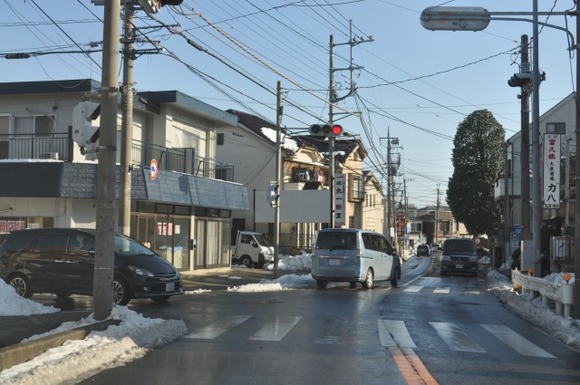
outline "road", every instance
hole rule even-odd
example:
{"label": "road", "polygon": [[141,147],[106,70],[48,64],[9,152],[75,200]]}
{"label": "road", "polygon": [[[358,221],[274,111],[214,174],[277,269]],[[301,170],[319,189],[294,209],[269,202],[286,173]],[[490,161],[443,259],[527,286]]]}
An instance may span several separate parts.
{"label": "road", "polygon": [[487,293],[484,279],[469,277],[440,277],[436,270],[425,274],[430,264],[430,258],[412,260],[405,264],[404,276],[398,288],[391,288],[388,283],[379,283],[373,290],[352,289],[346,284],[331,285],[326,289],[293,290],[265,293],[240,293],[217,290],[200,295],[188,295],[172,299],[168,305],[158,306],[148,301],[137,301],[130,307],[148,317],[183,319],[191,333],[125,366],[103,371],[80,384],[136,383],[143,384],[301,384],[305,385],[376,384],[387,385],[428,384],[456,385],[473,384],[515,385],[580,384],[580,353],[553,339],[505,309],[495,296]]}

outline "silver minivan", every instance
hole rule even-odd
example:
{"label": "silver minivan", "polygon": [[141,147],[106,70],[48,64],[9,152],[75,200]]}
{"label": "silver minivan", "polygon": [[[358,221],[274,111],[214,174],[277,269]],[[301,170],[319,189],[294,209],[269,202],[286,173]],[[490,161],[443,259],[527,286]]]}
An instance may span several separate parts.
{"label": "silver minivan", "polygon": [[359,281],[365,289],[373,288],[374,281],[385,281],[390,280],[392,286],[396,287],[401,275],[401,261],[395,250],[384,235],[375,232],[358,229],[321,229],[317,233],[312,252],[312,260],[311,273],[320,288],[325,288],[330,281],[349,282],[352,289]]}

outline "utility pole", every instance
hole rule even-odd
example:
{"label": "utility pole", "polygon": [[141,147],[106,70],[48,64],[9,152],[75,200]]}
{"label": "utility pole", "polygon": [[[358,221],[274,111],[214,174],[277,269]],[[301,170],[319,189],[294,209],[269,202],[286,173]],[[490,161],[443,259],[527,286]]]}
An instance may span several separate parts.
{"label": "utility pole", "polygon": [[435,243],[440,243],[438,242],[439,222],[440,200],[440,187],[438,183],[437,188],[437,198],[436,205],[435,224],[435,230],[434,228],[435,236]]}
{"label": "utility pole", "polygon": [[[329,54],[330,52],[329,67],[329,120],[328,122],[331,126],[334,122],[334,105],[338,102],[352,95],[356,92],[356,87],[353,78],[353,71],[364,67],[353,65],[353,47],[358,44],[373,41],[372,37],[365,39],[361,38],[357,40],[353,37],[352,28],[352,20],[349,21],[349,41],[345,43],[334,43],[334,38],[332,34],[330,35]],[[330,203],[331,207],[330,212],[331,217],[329,224],[330,228],[335,228],[335,172],[334,149],[335,139],[331,134],[328,138],[329,142],[329,159],[330,165],[329,169],[330,195]],[[350,89],[348,93],[341,97],[337,97],[334,85],[334,71],[350,70]],[[350,49],[350,58],[349,67],[334,69],[334,47],[339,45],[349,45]]]}
{"label": "utility pole", "polygon": [[[532,83],[529,56],[529,40],[527,35],[521,35],[521,49],[520,47],[521,59],[520,72],[511,77],[508,81],[508,85],[512,87],[521,87],[521,92],[519,96],[521,103],[521,140],[520,159],[521,181],[521,221],[520,225],[522,226],[521,240],[528,241],[532,239],[531,230],[532,225],[530,221],[530,126],[529,117],[530,111],[529,100],[531,92]],[[506,259],[510,256],[506,249]],[[505,233],[507,238],[509,233]]]}
{"label": "utility pole", "polygon": [[113,292],[112,287],[114,268],[114,233],[116,225],[115,194],[116,141],[117,121],[118,74],[120,14],[120,2],[116,0],[106,0],[104,6],[103,41],[101,95],[101,115],[98,154],[99,158],[97,172],[95,254],[94,279],[94,317],[98,322],[110,317],[113,304]]}
{"label": "utility pole", "polygon": [[278,184],[278,194],[279,192],[278,202],[275,206],[275,222],[274,245],[274,278],[278,278],[279,247],[280,229],[280,211],[282,184],[283,180],[282,173],[281,139],[281,129],[283,113],[282,98],[282,86],[281,81],[277,81],[277,94],[276,133],[276,180]]}
{"label": "utility pole", "polygon": [[391,146],[390,131],[390,127],[387,130],[387,211],[386,209],[387,215],[387,236],[390,241],[391,227],[391,217],[392,213],[391,204],[391,197],[392,193],[391,188],[391,180],[392,175],[391,171],[392,167],[391,162]]}
{"label": "utility pole", "polygon": [[[580,78],[576,75],[576,125],[575,129],[576,135],[576,158],[575,177],[576,195],[574,237],[574,267],[576,280],[580,275],[580,207],[578,195],[578,188],[580,185],[580,169],[578,159],[578,149],[580,149],[580,98],[577,96],[580,89]],[[577,280],[575,283],[573,304],[574,312],[574,318],[580,319],[580,285]],[[576,74],[580,74],[580,58],[577,56],[580,54],[580,50],[577,45],[576,50]],[[576,38],[580,37],[580,18],[576,16]],[[580,3],[577,2],[576,13],[580,12]]]}
{"label": "utility pole", "polygon": [[135,38],[134,29],[134,2],[129,0],[124,3],[124,21],[123,28],[124,32],[123,41],[123,76],[122,99],[122,135],[121,139],[122,143],[121,162],[121,180],[120,199],[119,216],[120,232],[126,235],[130,236],[131,204],[131,177],[133,122],[133,102],[134,82],[133,78],[134,50],[134,42]]}

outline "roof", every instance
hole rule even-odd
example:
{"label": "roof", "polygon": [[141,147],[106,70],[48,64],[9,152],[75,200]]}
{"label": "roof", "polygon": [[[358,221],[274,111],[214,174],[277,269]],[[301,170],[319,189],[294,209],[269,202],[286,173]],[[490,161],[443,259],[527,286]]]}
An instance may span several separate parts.
{"label": "roof", "polygon": [[221,110],[197,99],[175,90],[168,90],[166,91],[139,92],[137,95],[157,104],[168,103],[176,103],[186,108],[193,110],[198,114],[208,119],[230,125],[237,126],[237,119],[232,113]]}
{"label": "roof", "polygon": [[0,95],[14,95],[37,94],[49,93],[82,92],[89,92],[98,90],[100,87],[100,83],[90,79],[79,79],[77,80],[38,81],[24,82],[18,82],[0,83]]}

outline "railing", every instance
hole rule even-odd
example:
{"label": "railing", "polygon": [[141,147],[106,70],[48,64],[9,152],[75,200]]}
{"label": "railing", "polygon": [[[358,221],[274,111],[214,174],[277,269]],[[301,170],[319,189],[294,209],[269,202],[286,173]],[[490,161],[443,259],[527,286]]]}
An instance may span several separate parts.
{"label": "railing", "polygon": [[72,161],[72,157],[71,153],[72,143],[68,133],[55,133],[51,134],[43,134],[39,135],[31,134],[18,134],[0,135],[0,159],[57,159],[65,161]]}
{"label": "railing", "polygon": [[[211,159],[196,156],[193,148],[168,148],[133,140],[131,159],[133,165],[148,167],[152,159],[156,159],[161,169],[186,173],[201,177],[214,178],[229,181],[234,181],[234,165],[221,164]],[[69,162],[73,162],[73,142],[71,133],[54,133],[52,134],[18,134],[0,135],[0,159],[55,159]],[[121,161],[119,155],[117,161]]]}
{"label": "railing", "polygon": [[542,296],[542,301],[546,306],[551,301],[555,303],[555,310],[556,314],[561,315],[563,310],[564,317],[571,317],[571,311],[573,303],[574,284],[567,284],[557,285],[549,282],[541,278],[526,275],[516,270],[512,270],[512,284],[521,286],[523,292],[531,292],[533,296],[538,294]]}
{"label": "railing", "polygon": [[279,245],[280,253],[286,254],[292,251],[297,251],[299,250],[307,252],[311,251],[312,243],[312,235],[304,234],[280,234]]}

